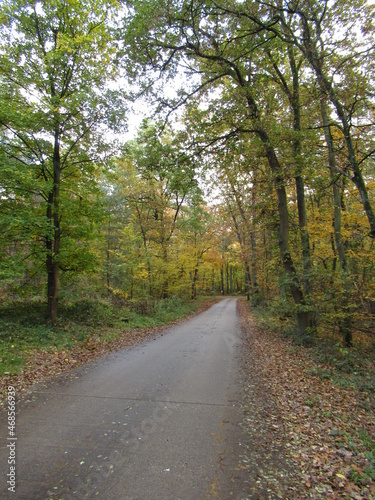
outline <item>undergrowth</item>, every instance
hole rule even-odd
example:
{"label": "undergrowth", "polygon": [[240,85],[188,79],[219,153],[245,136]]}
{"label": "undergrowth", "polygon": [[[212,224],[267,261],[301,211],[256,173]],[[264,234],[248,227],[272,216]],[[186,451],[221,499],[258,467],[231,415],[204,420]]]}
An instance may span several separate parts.
{"label": "undergrowth", "polygon": [[[375,336],[365,335],[355,331],[355,324],[353,335],[353,346],[349,348],[344,346],[342,340],[335,331],[321,324],[312,344],[307,350],[315,363],[314,369],[310,370],[311,374],[316,375],[323,379],[330,379],[339,386],[351,388],[364,395],[365,404],[375,407]],[[298,337],[296,324],[291,318],[285,317],[281,318],[271,313],[275,312],[264,308],[257,308],[253,310],[257,318],[259,326],[276,332],[282,336],[291,339],[294,344],[299,345],[303,344]]]}

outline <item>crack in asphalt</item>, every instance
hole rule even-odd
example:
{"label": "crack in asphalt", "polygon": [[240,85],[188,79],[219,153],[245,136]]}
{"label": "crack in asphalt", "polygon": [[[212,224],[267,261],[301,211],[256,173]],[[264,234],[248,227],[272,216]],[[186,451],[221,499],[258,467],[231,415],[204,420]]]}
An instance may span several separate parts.
{"label": "crack in asphalt", "polygon": [[121,397],[99,396],[88,395],[74,394],[61,393],[49,392],[40,392],[34,391],[33,394],[41,395],[60,396],[65,396],[81,398],[99,399],[118,400],[131,401],[144,402],[165,403],[187,405],[196,405],[212,407],[226,407],[231,408],[240,403],[234,400],[230,400],[226,403],[212,403],[189,401],[180,401],[165,399],[149,399],[141,398]]}

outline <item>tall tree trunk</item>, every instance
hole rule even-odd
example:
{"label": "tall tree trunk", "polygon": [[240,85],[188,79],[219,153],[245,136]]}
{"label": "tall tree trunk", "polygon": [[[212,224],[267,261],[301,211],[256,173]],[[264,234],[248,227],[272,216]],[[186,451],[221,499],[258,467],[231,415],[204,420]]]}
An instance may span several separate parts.
{"label": "tall tree trunk", "polygon": [[107,240],[107,258],[106,275],[107,289],[109,292],[110,288],[110,240],[111,228],[111,224],[110,213],[109,215],[108,221]]}
{"label": "tall tree trunk", "polygon": [[247,299],[247,301],[250,301],[250,292],[251,282],[250,267],[248,262],[246,260],[245,262],[245,291]]}
{"label": "tall tree trunk", "polygon": [[308,230],[306,205],[305,198],[305,189],[303,175],[302,147],[300,138],[301,130],[301,126],[299,88],[299,77],[297,68],[292,51],[291,47],[289,47],[289,52],[290,66],[292,70],[293,82],[293,92],[290,99],[293,112],[293,129],[296,134],[293,143],[295,170],[295,179],[298,213],[299,227],[304,273],[303,281],[305,296],[311,293],[312,284],[310,275],[312,266],[311,259],[309,234]]}
{"label": "tall tree trunk", "polygon": [[216,291],[215,275],[215,271],[216,270],[212,269],[211,276],[211,290],[212,292],[216,292],[217,290]]}
{"label": "tall tree trunk", "polygon": [[[236,216],[228,202],[228,206],[232,216],[234,223],[239,244],[241,248],[244,265],[245,273],[245,291],[248,302],[250,299],[250,291],[251,283],[250,268],[246,253],[246,246],[245,237],[240,228]],[[239,199],[237,203],[240,210],[241,215],[246,225],[246,222]]]}
{"label": "tall tree trunk", "polygon": [[198,275],[199,263],[200,259],[197,250],[197,231],[195,231],[194,238],[195,258],[196,262],[194,267],[194,271],[192,279],[192,284],[191,297],[192,299],[196,299],[197,293],[197,287]]}
{"label": "tall tree trunk", "polygon": [[196,299],[197,293],[197,289],[198,271],[198,264],[197,264],[194,269],[194,271],[192,279],[192,286],[191,297],[192,299]]}
{"label": "tall tree trunk", "polygon": [[52,189],[48,195],[47,211],[46,215],[50,231],[46,238],[46,257],[47,279],[47,316],[51,321],[52,309],[52,299],[54,291],[53,259],[53,191]]}
{"label": "tall tree trunk", "polygon": [[[168,275],[166,267],[163,269],[163,273],[162,294],[162,298],[166,300],[169,296],[169,288]],[[162,250],[164,265],[167,266],[168,260],[168,255],[167,242],[163,240],[162,240],[161,244],[162,246]]]}
{"label": "tall tree trunk", "polygon": [[267,234],[265,229],[263,235],[262,241],[264,250],[264,257],[262,263],[262,267],[264,278],[264,285],[262,285],[260,293],[262,303],[266,308],[269,304],[269,297],[270,293],[269,286],[269,272],[268,268],[269,260],[269,249],[267,239]]}
{"label": "tall tree trunk", "polygon": [[256,245],[256,241],[255,232],[251,230],[250,234],[251,252],[251,273],[252,281],[251,279],[252,285],[252,304],[255,308],[258,304],[259,300],[259,287],[257,279],[257,260]]}
{"label": "tall tree trunk", "polygon": [[321,97],[321,112],[323,123],[325,137],[328,149],[328,156],[333,193],[334,211],[334,237],[339,260],[343,287],[342,302],[341,306],[343,311],[343,320],[339,322],[339,329],[345,345],[350,347],[353,341],[352,336],[352,326],[350,306],[350,292],[351,288],[350,277],[348,272],[345,248],[342,240],[341,225],[341,190],[337,182],[338,178],[336,165],[336,161],[333,140],[329,124],[329,118],[327,109],[327,105],[323,96]]}
{"label": "tall tree trunk", "polygon": [[257,246],[255,230],[255,223],[254,225],[255,215],[256,193],[255,188],[255,182],[254,180],[252,190],[252,196],[251,201],[252,217],[250,234],[251,254],[251,265],[252,287],[252,304],[255,308],[258,304],[259,300],[259,288],[257,276]]}
{"label": "tall tree trunk", "polygon": [[273,175],[278,202],[279,223],[278,240],[279,247],[282,263],[290,284],[290,289],[297,311],[298,334],[301,340],[305,343],[311,342],[311,316],[309,311],[306,311],[306,305],[304,293],[299,280],[291,255],[289,247],[289,226],[288,205],[285,184],[285,180],[282,169],[268,135],[264,130],[259,128],[257,133],[263,143],[270,168]]}
{"label": "tall tree trunk", "polygon": [[59,132],[55,131],[54,151],[53,160],[53,179],[54,183],[48,199],[47,218],[51,226],[52,234],[47,237],[47,266],[48,282],[47,286],[48,302],[48,315],[52,324],[55,325],[57,320],[59,294],[60,290],[59,267],[59,256],[61,236],[60,221],[60,201],[61,163],[60,155]]}
{"label": "tall tree trunk", "polygon": [[[254,228],[249,229],[249,221],[246,216],[241,200],[230,177],[228,177],[235,200],[243,222],[250,236],[251,252],[251,275],[250,272],[250,267],[246,257],[245,262],[245,270],[246,288],[247,300],[250,300],[250,289],[251,291],[252,304],[255,308],[258,304],[259,298],[259,288],[257,280],[257,271],[256,248],[256,240]],[[252,216],[254,219],[255,193],[255,181],[253,181],[251,206],[252,208]],[[242,245],[244,256],[246,253],[245,236],[242,234],[242,244],[239,238],[240,245]],[[237,234],[240,234],[238,224],[232,213],[232,217],[234,220]],[[252,227],[254,223],[251,221]]]}
{"label": "tall tree trunk", "polygon": [[226,295],[229,295],[229,264],[227,259],[226,259],[225,263],[225,267],[226,285]]}
{"label": "tall tree trunk", "polygon": [[[292,88],[288,83],[278,65],[273,58],[271,53],[267,51],[268,56],[279,79],[281,85],[289,101],[293,117],[293,129],[295,133],[293,141],[294,171],[298,212],[299,230],[301,245],[303,268],[303,274],[301,279],[304,295],[304,302],[311,307],[312,299],[311,295],[313,286],[312,282],[311,271],[312,267],[309,235],[307,221],[307,214],[305,196],[305,190],[303,172],[302,146],[300,137],[301,133],[300,98],[299,77],[299,67],[296,61],[293,46],[289,45],[287,48],[288,57],[292,78]],[[306,320],[312,330],[316,329],[315,311],[306,311]]]}
{"label": "tall tree trunk", "polygon": [[[302,282],[304,293],[304,302],[312,308],[312,290],[313,286],[311,273],[312,265],[310,247],[310,241],[308,229],[307,213],[305,197],[305,188],[303,176],[303,171],[302,148],[300,136],[301,132],[300,98],[299,81],[299,74],[292,47],[288,45],[288,54],[292,77],[293,90],[290,96],[290,102],[293,113],[293,129],[295,133],[293,144],[295,168],[295,178],[299,228],[302,254],[303,268],[303,273]],[[316,320],[315,311],[306,311],[306,320],[310,329],[315,332],[316,328]]]}
{"label": "tall tree trunk", "polygon": [[306,310],[306,305],[304,293],[294,266],[289,247],[289,222],[288,205],[283,170],[279,162],[271,140],[259,119],[259,114],[257,105],[251,94],[249,89],[247,89],[247,101],[254,131],[263,144],[264,149],[272,175],[277,196],[279,220],[278,243],[283,267],[290,284],[290,289],[297,311],[298,335],[305,344],[311,342],[310,321],[310,314]]}
{"label": "tall tree trunk", "polygon": [[135,207],[137,214],[141,232],[142,236],[143,245],[147,266],[148,287],[149,289],[148,291],[150,298],[153,294],[153,286],[150,261],[148,253],[147,238],[146,232],[143,226],[142,221],[141,214],[138,205],[135,206]]}

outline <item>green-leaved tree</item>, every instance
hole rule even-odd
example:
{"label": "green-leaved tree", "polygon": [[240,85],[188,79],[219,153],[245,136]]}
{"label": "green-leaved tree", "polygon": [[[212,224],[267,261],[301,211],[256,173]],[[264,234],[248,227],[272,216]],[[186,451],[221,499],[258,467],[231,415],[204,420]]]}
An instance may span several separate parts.
{"label": "green-leaved tree", "polygon": [[104,160],[106,152],[105,127],[121,123],[124,113],[120,105],[114,105],[119,95],[109,89],[107,83],[116,77],[114,62],[115,46],[110,30],[114,25],[114,15],[118,4],[111,0],[100,1],[50,0],[45,1],[5,0],[0,9],[0,136],[2,181],[1,186],[9,200],[19,197],[43,207],[44,214],[38,223],[43,237],[47,280],[48,315],[52,323],[56,322],[59,296],[61,259],[64,248],[64,237],[69,237],[66,227],[70,223],[68,206],[74,199],[79,204],[85,196],[83,186],[95,181],[97,165]]}

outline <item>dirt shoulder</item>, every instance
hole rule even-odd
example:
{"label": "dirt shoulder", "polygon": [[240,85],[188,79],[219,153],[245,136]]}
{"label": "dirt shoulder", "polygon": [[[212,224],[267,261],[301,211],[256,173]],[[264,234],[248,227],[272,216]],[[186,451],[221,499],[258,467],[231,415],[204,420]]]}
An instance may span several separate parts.
{"label": "dirt shoulder", "polygon": [[252,478],[253,498],[314,499],[370,499],[375,498],[375,484],[371,478],[373,463],[366,440],[375,440],[375,415],[362,396],[352,390],[335,386],[331,380],[323,380],[312,373],[316,372],[316,362],[309,356],[309,350],[296,346],[289,340],[257,327],[256,320],[245,301],[237,301],[241,319],[243,342],[242,362],[245,391],[243,404],[246,411],[243,424],[248,431],[249,441],[246,452],[241,459],[241,469],[246,470]]}

